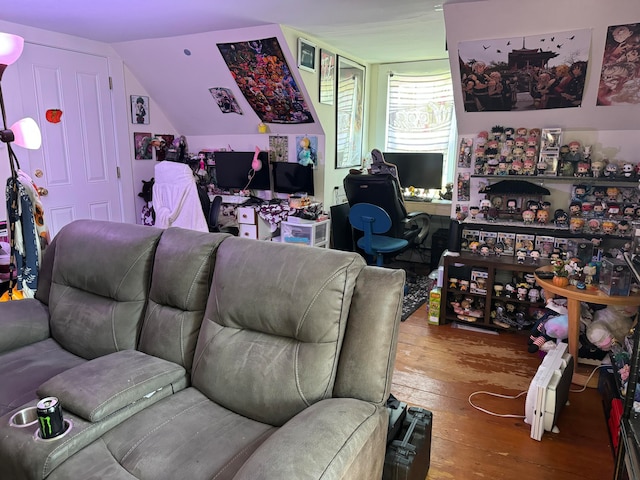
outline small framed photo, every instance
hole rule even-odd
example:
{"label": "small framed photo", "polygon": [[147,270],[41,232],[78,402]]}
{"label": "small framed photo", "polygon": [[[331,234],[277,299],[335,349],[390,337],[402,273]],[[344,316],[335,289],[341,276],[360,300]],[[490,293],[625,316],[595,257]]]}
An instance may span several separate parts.
{"label": "small framed photo", "polygon": [[134,132],[133,135],[135,155],[135,160],[152,160],[152,140],[153,138],[151,132]]}
{"label": "small framed photo", "polygon": [[315,71],[315,66],[316,52],[317,48],[316,45],[300,37],[298,39],[298,65],[299,69],[314,73]]}
{"label": "small framed photo", "polygon": [[131,120],[133,124],[149,124],[149,97],[140,95],[130,95],[131,109]]}
{"label": "small framed photo", "polygon": [[336,54],[324,49],[320,49],[320,68],[319,91],[319,100],[321,104],[334,105],[336,76]]}

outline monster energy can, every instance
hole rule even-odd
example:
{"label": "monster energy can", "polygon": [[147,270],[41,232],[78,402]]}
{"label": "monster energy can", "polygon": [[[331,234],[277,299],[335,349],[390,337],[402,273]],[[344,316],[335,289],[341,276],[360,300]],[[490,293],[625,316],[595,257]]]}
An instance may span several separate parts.
{"label": "monster energy can", "polygon": [[58,398],[54,397],[45,397],[37,403],[37,414],[39,422],[41,437],[44,439],[48,439],[56,437],[64,433],[65,428],[63,420],[62,411]]}

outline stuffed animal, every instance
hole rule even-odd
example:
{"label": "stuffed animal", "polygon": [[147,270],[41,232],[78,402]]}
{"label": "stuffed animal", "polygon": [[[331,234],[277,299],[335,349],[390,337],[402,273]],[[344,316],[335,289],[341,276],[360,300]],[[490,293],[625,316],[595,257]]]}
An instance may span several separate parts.
{"label": "stuffed animal", "polygon": [[545,322],[544,327],[546,334],[550,337],[557,340],[563,340],[568,338],[568,315],[564,314],[551,317]]}
{"label": "stuffed animal", "polygon": [[593,320],[587,327],[586,331],[588,340],[603,351],[610,351],[615,341],[622,345],[626,336],[628,335],[633,323],[632,318],[637,311],[637,307],[613,306],[607,306],[606,308],[593,312]]}

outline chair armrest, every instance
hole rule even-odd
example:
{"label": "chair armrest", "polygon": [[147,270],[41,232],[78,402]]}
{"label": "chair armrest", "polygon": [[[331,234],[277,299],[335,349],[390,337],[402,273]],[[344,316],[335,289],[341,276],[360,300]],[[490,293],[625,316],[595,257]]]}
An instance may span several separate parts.
{"label": "chair armrest", "polygon": [[377,479],[382,478],[382,474],[388,426],[388,413],[384,406],[378,407],[370,403],[354,399],[342,399],[334,398],[321,401],[304,410],[293,418],[267,439],[251,456],[234,477],[234,480],[253,480],[257,478],[265,480],[278,480],[287,478],[304,479],[337,478],[358,478]]}
{"label": "chair armrest", "polygon": [[186,371],[182,366],[135,350],[124,350],[97,358],[60,373],[41,385],[37,392],[40,397],[53,396],[58,397],[63,408],[90,422],[98,422],[113,413],[144,398],[151,396],[161,389],[180,381],[185,386]]}
{"label": "chair armrest", "polygon": [[5,302],[0,302],[0,353],[4,353],[12,350],[44,340],[50,337],[49,322],[49,311],[47,305],[35,299],[29,299],[17,300]]}
{"label": "chair armrest", "polygon": [[430,227],[430,222],[431,218],[430,215],[424,212],[410,212],[404,220],[405,228],[412,228],[414,225],[420,228],[420,232],[415,239],[415,244],[419,245],[425,240],[428,235]]}

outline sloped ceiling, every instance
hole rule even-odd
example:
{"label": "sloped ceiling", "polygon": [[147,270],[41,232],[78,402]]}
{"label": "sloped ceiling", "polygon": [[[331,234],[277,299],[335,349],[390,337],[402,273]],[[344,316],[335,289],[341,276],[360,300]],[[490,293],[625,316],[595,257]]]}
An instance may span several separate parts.
{"label": "sloped ceiling", "polygon": [[[177,131],[185,135],[216,135],[246,133],[255,133],[260,119],[240,92],[218,48],[217,43],[240,42],[273,37],[277,37],[298,85],[308,100],[309,95],[298,73],[295,60],[290,52],[281,29],[277,24],[260,27],[209,32],[182,36],[131,41],[111,45],[122,58],[127,66],[170,119]],[[231,88],[244,114],[222,113],[208,90],[213,87]],[[314,116],[315,122],[311,124],[289,125],[270,124],[270,133],[305,134],[322,134],[323,130],[311,103],[307,100],[307,106]]]}

